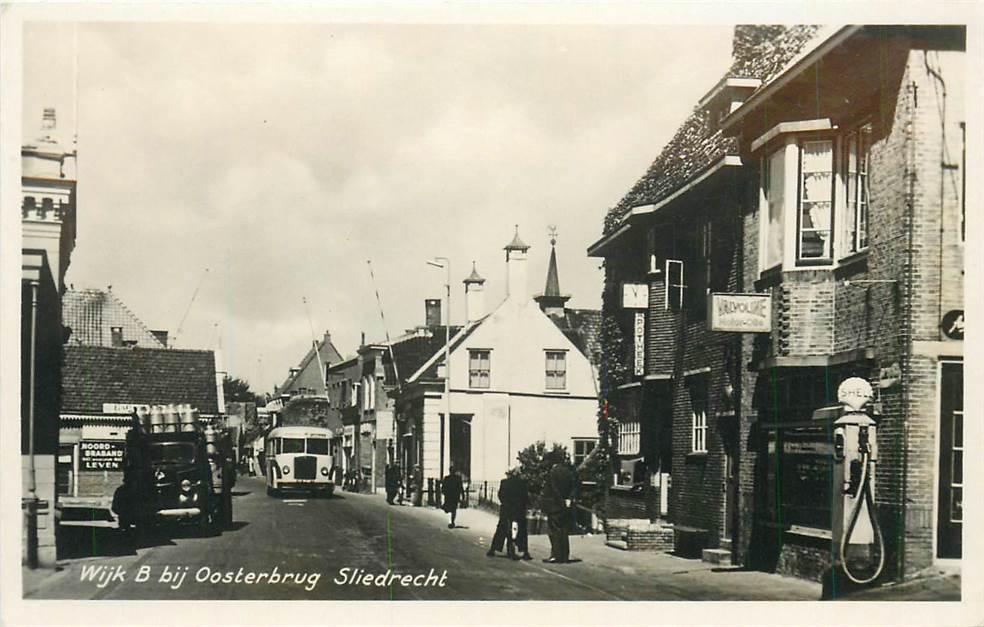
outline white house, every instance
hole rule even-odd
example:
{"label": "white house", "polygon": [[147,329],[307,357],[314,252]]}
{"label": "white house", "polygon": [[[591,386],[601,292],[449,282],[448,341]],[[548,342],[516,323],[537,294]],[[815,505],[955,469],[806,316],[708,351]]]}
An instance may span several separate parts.
{"label": "white house", "polygon": [[485,282],[475,271],[465,280],[467,323],[450,341],[450,412],[445,391],[444,345],[409,378],[397,404],[400,461],[407,467],[421,463],[425,479],[443,477],[451,464],[471,481],[498,480],[515,461],[517,452],[539,440],[562,444],[578,462],[593,449],[597,441],[597,378],[592,362],[598,354],[600,312],[564,308],[568,297],[560,294],[555,251],[552,247],[545,292],[533,299],[526,291],[527,245],[520,240],[518,233],[506,248],[507,297],[488,315],[481,310]]}

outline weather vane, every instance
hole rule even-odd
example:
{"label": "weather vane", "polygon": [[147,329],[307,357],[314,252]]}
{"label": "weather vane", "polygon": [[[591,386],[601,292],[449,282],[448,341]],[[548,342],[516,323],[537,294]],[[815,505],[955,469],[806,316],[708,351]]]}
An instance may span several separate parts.
{"label": "weather vane", "polygon": [[557,225],[548,225],[548,233],[549,231],[551,245],[555,245],[556,241],[557,233]]}

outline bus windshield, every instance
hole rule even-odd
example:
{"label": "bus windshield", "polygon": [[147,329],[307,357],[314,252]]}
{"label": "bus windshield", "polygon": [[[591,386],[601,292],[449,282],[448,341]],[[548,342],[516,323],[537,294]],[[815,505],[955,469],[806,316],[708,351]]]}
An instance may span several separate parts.
{"label": "bus windshield", "polygon": [[318,455],[328,455],[329,448],[328,445],[328,440],[325,438],[307,438],[307,453]]}
{"label": "bus windshield", "polygon": [[303,438],[283,438],[281,452],[286,454],[289,453],[304,453],[305,449],[305,443]]}

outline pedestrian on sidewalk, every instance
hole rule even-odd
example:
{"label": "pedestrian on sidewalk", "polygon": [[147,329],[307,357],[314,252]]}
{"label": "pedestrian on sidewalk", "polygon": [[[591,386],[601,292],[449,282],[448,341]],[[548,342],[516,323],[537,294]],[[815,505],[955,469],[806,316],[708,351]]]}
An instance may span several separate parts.
{"label": "pedestrian on sidewalk", "polygon": [[387,464],[385,471],[385,478],[386,500],[388,504],[393,505],[399,486],[399,477],[400,473],[398,465],[393,464]]}
{"label": "pedestrian on sidewalk", "polygon": [[442,481],[441,491],[443,498],[442,510],[450,514],[450,522],[448,527],[453,529],[455,525],[457,510],[463,494],[463,484],[460,476],[453,465],[449,467],[449,474]]}
{"label": "pedestrian on sidewalk", "polygon": [[423,473],[419,464],[414,466],[411,478],[411,482],[412,504],[418,507],[422,505],[423,483]]}
{"label": "pedestrian on sidewalk", "polygon": [[[501,482],[498,492],[500,504],[498,524],[492,539],[491,546],[486,555],[490,558],[505,547],[510,558],[516,560],[521,559],[528,560],[532,559],[528,549],[528,538],[527,513],[529,496],[527,484],[516,468],[508,470],[505,477]],[[522,552],[522,556],[517,556],[517,550]]]}
{"label": "pedestrian on sidewalk", "polygon": [[561,451],[553,451],[547,455],[552,465],[547,477],[540,498],[539,508],[547,514],[549,536],[551,544],[551,556],[543,561],[550,563],[566,563],[570,561],[568,533],[572,519],[571,508],[576,490],[576,479],[572,469],[565,463],[565,454]]}

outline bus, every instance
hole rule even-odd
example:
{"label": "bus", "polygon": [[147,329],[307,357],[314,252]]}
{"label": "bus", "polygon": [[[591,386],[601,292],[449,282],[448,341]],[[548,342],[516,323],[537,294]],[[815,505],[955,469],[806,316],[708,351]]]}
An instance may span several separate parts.
{"label": "bus", "polygon": [[330,497],[334,492],[333,461],[329,446],[332,431],[324,428],[304,426],[275,427],[265,437],[265,458],[267,494],[273,496],[281,496],[284,492],[304,491],[319,496]]}

